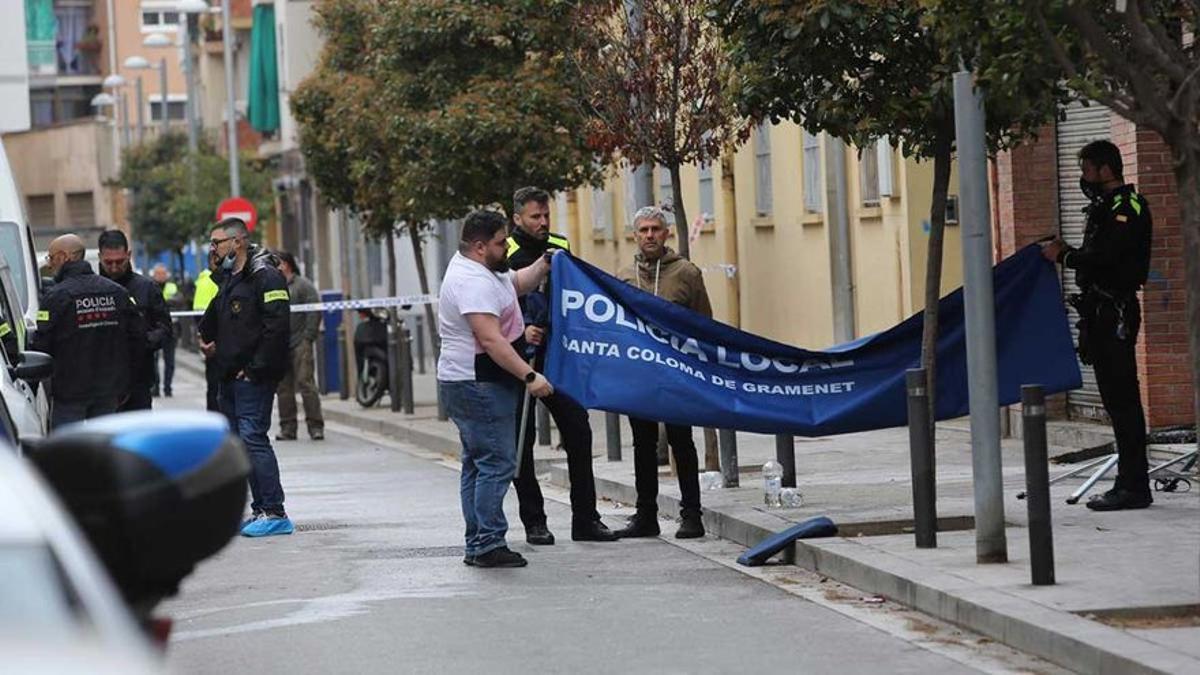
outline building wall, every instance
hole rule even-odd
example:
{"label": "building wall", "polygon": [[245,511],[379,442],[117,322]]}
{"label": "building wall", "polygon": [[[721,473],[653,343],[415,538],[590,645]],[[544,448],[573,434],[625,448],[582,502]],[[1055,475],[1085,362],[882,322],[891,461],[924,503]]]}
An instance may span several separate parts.
{"label": "building wall", "polygon": [[0,6],[0,99],[6,103],[0,107],[0,133],[29,130],[30,126],[29,77],[29,68],[25,30],[24,2],[7,2]]}
{"label": "building wall", "polygon": [[[29,199],[53,195],[55,217],[53,223],[33,222],[33,226],[51,225],[64,231],[101,227],[106,228],[122,221],[121,204],[111,183],[115,178],[112,159],[110,127],[106,124],[89,119],[77,122],[6,135],[4,140],[11,166],[26,203],[26,210],[32,220],[34,215],[29,207]],[[92,195],[91,217],[76,212],[77,220],[73,224],[71,202],[88,193]]]}
{"label": "building wall", "polygon": [[[1113,113],[1112,140],[1122,149],[1126,181],[1134,183],[1149,203],[1155,223],[1149,280],[1142,293],[1143,322],[1136,351],[1142,395],[1149,427],[1156,428],[1193,423],[1193,396],[1185,305],[1186,281],[1184,274],[1183,243],[1178,198],[1167,148],[1155,132],[1141,129]],[[1041,132],[1038,139],[1000,155],[996,161],[999,229],[1002,254],[1006,254],[1058,229],[1058,191],[1073,190],[1076,186],[1057,186],[1055,163],[1057,159],[1053,128]]]}
{"label": "building wall", "polygon": [[276,44],[279,56],[278,67],[280,98],[280,138],[284,151],[298,147],[298,131],[296,123],[290,112],[290,95],[315,66],[324,42],[312,23],[314,3],[310,0],[291,0],[275,4],[276,28]]}
{"label": "building wall", "polygon": [[[834,344],[832,271],[829,232],[830,212],[827,195],[826,139],[820,140],[821,210],[813,214],[806,210],[802,133],[798,126],[787,121],[770,129],[771,213],[759,216],[756,198],[756,154],[753,139],[712,168],[714,189],[713,218],[702,226],[691,250],[692,261],[702,269],[717,320],[789,344],[818,349]],[[932,164],[904,160],[898,151],[891,152],[895,195],[882,198],[879,206],[862,206],[859,151],[847,147],[845,157],[856,331],[859,336],[892,327],[923,307],[927,234],[932,183]],[[625,197],[631,186],[625,169],[613,167],[604,191],[586,188],[559,196],[551,210],[552,228],[569,236],[578,256],[612,273],[630,262],[637,251],[628,219],[636,207]],[[942,288],[944,295],[961,285],[960,242],[956,226],[947,227]],[[695,166],[681,167],[681,185],[687,216],[693,222],[700,209],[700,174]],[[654,181],[655,203],[670,202],[669,185],[656,167]],[[593,226],[597,207],[612,211],[612,231],[595,232]],[[678,250],[674,232],[668,244]],[[952,176],[951,194],[956,194],[956,179]]]}
{"label": "building wall", "polygon": [[[178,45],[156,48],[143,46],[143,40],[153,31],[143,31],[140,18],[141,6],[140,0],[114,0],[114,14],[116,21],[117,72],[124,77],[128,85],[126,89],[130,100],[129,107],[130,122],[136,125],[136,97],[134,91],[134,83],[137,78],[142,78],[144,101],[144,118],[147,125],[151,124],[150,120],[149,99],[161,97],[160,76],[158,66],[162,59],[166,60],[168,100],[186,100],[187,89],[182,67],[181,49]],[[145,57],[154,67],[148,70],[136,70],[125,68],[124,63],[127,58],[135,55]],[[169,30],[165,33],[173,40],[180,39],[180,31]],[[105,5],[102,0],[97,6]]]}

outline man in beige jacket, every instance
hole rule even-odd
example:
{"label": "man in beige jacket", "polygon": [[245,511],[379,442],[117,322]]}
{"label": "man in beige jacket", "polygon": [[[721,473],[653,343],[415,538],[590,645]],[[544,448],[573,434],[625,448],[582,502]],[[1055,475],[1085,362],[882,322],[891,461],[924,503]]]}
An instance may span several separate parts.
{"label": "man in beige jacket", "polygon": [[[643,207],[634,216],[635,237],[639,248],[634,263],[618,272],[619,278],[657,296],[711,318],[712,310],[700,269],[665,245],[670,232],[665,213],[657,207]],[[650,537],[658,535],[657,508],[658,483],[656,447],[658,434],[658,422],[630,416],[629,420],[633,432],[637,499],[637,511],[625,528],[616,533],[623,537]],[[690,426],[667,424],[666,429],[670,450],[674,455],[681,494],[681,524],[675,536],[682,539],[702,537],[705,532],[701,517],[697,451]]]}

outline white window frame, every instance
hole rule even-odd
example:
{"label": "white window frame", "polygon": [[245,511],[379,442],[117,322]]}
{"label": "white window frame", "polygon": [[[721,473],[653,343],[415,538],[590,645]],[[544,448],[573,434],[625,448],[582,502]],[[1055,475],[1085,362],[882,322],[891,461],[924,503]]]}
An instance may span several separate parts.
{"label": "white window frame", "polygon": [[865,207],[878,207],[881,203],[880,187],[878,166],[879,156],[876,144],[872,143],[866,148],[861,149],[858,165],[860,194],[859,199],[860,204]]}
{"label": "white window frame", "polygon": [[876,142],[878,181],[878,190],[880,199],[893,197],[897,195],[894,172],[893,159],[893,150],[889,138],[885,136]]}
{"label": "white window frame", "polygon": [[712,160],[698,165],[698,181],[699,209],[705,224],[711,224],[715,222],[715,185]]}
{"label": "white window frame", "polygon": [[[162,97],[161,94],[151,94],[146,97],[146,121],[161,124],[162,120],[153,118],[152,111],[153,110],[152,103],[161,102]],[[187,94],[172,94],[168,93],[166,113],[168,114],[168,121],[173,120],[169,116],[169,104],[182,102],[186,104],[187,100]],[[186,120],[186,106],[184,116],[174,121],[179,121]]]}
{"label": "white window frame", "polygon": [[[140,0],[138,11],[138,20],[141,33],[168,32],[179,32],[181,21],[186,20],[185,15],[177,11],[178,2],[174,0]],[[144,23],[144,13],[157,13],[160,23],[148,25]],[[166,13],[175,13],[177,17],[177,22],[173,24],[163,22]]]}
{"label": "white window frame", "polygon": [[771,167],[770,122],[764,121],[757,126],[754,132],[754,139],[753,146],[755,165],[755,207],[756,215],[760,217],[770,216],[773,211],[773,195]]}
{"label": "white window frame", "polygon": [[606,186],[592,188],[592,221],[593,239],[607,239],[612,237],[613,231],[613,207],[611,194]]}
{"label": "white window frame", "polygon": [[821,140],[819,135],[802,130],[802,163],[804,206],[807,213],[822,213],[824,201],[823,188],[821,173]]}

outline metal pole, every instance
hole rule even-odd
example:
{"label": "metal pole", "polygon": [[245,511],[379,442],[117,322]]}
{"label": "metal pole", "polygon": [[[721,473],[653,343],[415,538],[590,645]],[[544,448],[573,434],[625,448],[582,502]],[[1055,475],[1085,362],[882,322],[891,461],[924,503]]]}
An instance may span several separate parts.
{"label": "metal pole", "polygon": [[796,487],[795,444],[793,436],[785,434],[775,434],[776,460],[783,466],[782,487]]}
{"label": "metal pole", "polygon": [[145,128],[144,112],[145,104],[142,77],[139,75],[136,80],[137,126],[137,139],[139,146],[144,142]]}
{"label": "metal pole", "polygon": [[227,137],[229,160],[230,182],[230,188],[232,196],[240,196],[240,181],[238,155],[238,143],[235,104],[234,75],[232,49],[232,38],[230,0],[222,0],[223,48],[224,71],[227,97],[226,113],[227,117]]}
{"label": "metal pole", "polygon": [[350,383],[350,373],[351,369],[350,365],[353,361],[353,357],[350,353],[350,349],[347,343],[346,316],[347,312],[343,312],[343,325],[338,329],[339,357],[339,365],[341,376],[339,381],[340,385],[339,396],[339,400],[349,400],[351,390]]}
{"label": "metal pole", "polygon": [[[187,123],[188,143],[189,153],[194,155],[198,148],[198,140],[197,119],[195,107],[194,76],[191,53],[190,14],[181,14],[183,26],[180,34],[183,40],[182,49],[182,63],[185,76],[187,90],[185,107]],[[164,100],[164,115],[166,105]]]}
{"label": "metal pole", "polygon": [[606,440],[608,461],[621,461],[622,457],[620,423],[620,418],[618,414],[610,412],[605,412],[605,418]]}
{"label": "metal pole", "polygon": [[906,371],[906,379],[913,501],[915,539],[917,548],[936,548],[936,485],[933,449],[929,419],[928,394],[926,387],[926,371],[922,367]]}
{"label": "metal pole", "polygon": [[739,487],[739,478],[736,431],[727,429],[720,429],[718,433],[720,450],[721,466],[724,482],[724,487]]}
{"label": "metal pole", "polygon": [[975,512],[977,563],[1007,562],[1007,547],[1004,520],[1002,469],[995,337],[992,253],[984,113],[982,94],[974,87],[972,73],[963,69],[954,75],[955,118],[959,164],[965,313]]}
{"label": "metal pole", "polygon": [[[106,0],[106,15],[107,23],[109,74],[118,74],[116,35],[116,25],[114,7],[114,0]],[[112,133],[113,157],[113,170],[119,175],[121,167],[121,157],[119,132],[115,122],[118,112],[114,104],[113,116],[114,122]]]}
{"label": "metal pole", "polygon": [[122,140],[122,148],[129,148],[132,142],[131,133],[131,128],[129,123],[128,104],[128,96],[126,92],[121,92],[119,101],[121,122]]}
{"label": "metal pole", "polygon": [[415,316],[416,328],[416,356],[417,372],[422,375],[426,375],[426,344],[424,322],[424,317],[421,313]]}
{"label": "metal pole", "polygon": [[411,335],[408,330],[405,323],[400,323],[399,349],[400,375],[402,387],[400,397],[402,404],[403,412],[410,415],[414,413],[414,399],[411,350]]}
{"label": "metal pole", "polygon": [[1047,447],[1046,420],[1043,389],[1038,385],[1023,385],[1022,390],[1023,426],[1028,524],[1032,583],[1036,585],[1054,585],[1055,577],[1049,486]]}
{"label": "metal pole", "polygon": [[825,140],[827,174],[826,194],[832,226],[830,230],[830,243],[832,268],[834,341],[839,344],[851,341],[854,337],[854,300],[850,250],[849,219],[846,200],[848,195],[845,166],[845,144],[840,140],[826,133]]}
{"label": "metal pole", "polygon": [[401,411],[402,384],[400,374],[400,357],[399,353],[400,329],[397,321],[395,307],[388,310],[389,315],[387,336],[388,344],[387,354],[388,360],[388,378],[390,398],[390,408],[393,413]]}
{"label": "metal pole", "polygon": [[542,402],[538,401],[536,408],[536,418],[537,442],[539,446],[550,446],[552,442],[550,428],[550,415],[548,410]]}
{"label": "metal pole", "polygon": [[169,132],[169,120],[167,72],[167,62],[164,56],[160,61],[159,65],[160,87],[160,110],[161,134],[164,138]]}

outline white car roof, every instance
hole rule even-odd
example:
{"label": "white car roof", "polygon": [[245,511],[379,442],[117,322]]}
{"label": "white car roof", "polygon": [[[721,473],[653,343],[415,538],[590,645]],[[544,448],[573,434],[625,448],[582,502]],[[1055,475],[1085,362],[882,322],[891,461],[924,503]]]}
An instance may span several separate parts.
{"label": "white car roof", "polygon": [[12,172],[2,140],[0,140],[0,220],[6,220],[14,222],[23,222],[23,206],[20,193],[16,186],[15,179]]}
{"label": "white car roof", "polygon": [[33,506],[28,497],[36,479],[24,461],[14,455],[11,448],[0,447],[0,513],[5,514],[0,520],[0,544],[45,542],[43,530],[32,510]]}

